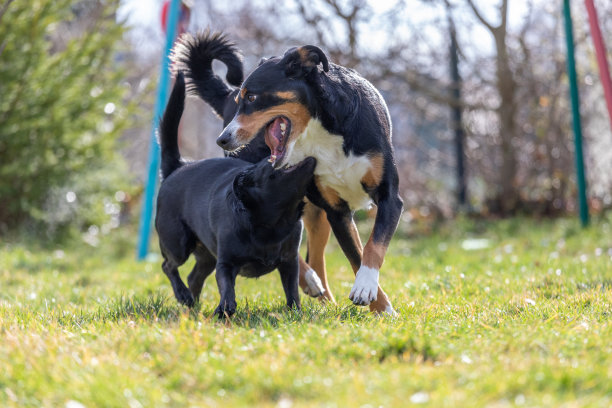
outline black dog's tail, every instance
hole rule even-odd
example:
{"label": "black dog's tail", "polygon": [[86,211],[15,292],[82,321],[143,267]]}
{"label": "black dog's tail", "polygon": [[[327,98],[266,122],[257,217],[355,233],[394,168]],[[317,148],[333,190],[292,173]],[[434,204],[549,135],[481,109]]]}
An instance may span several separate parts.
{"label": "black dog's tail", "polygon": [[161,165],[161,171],[162,179],[165,179],[177,169],[183,165],[178,146],[178,129],[184,108],[185,98],[185,82],[183,73],[178,71],[173,89],[160,124]]}
{"label": "black dog's tail", "polygon": [[239,88],[243,80],[243,68],[241,55],[235,45],[231,42],[220,32],[211,33],[209,29],[196,35],[183,34],[173,51],[173,59],[176,69],[184,72],[188,80],[188,91],[199,96],[212,107],[219,116],[223,117],[225,101],[232,91],[220,77],[214,74],[212,67],[212,61],[216,59],[224,63],[227,67],[226,79],[229,84]]}

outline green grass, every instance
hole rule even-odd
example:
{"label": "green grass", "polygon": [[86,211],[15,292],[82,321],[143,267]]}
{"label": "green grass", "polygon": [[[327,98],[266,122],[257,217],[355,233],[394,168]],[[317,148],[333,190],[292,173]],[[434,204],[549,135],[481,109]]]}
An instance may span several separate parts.
{"label": "green grass", "polygon": [[[358,407],[397,406],[580,406],[611,407],[612,401],[612,217],[595,220],[590,228],[582,231],[575,220],[538,222],[528,219],[493,222],[460,221],[438,228],[435,234],[425,237],[396,233],[380,278],[400,317],[375,317],[348,302],[353,273],[334,242],[330,245],[327,257],[331,286],[340,304],[333,306],[303,297],[303,311],[286,311],[280,279],[275,273],[256,280],[237,280],[238,312],[229,323],[210,318],[219,298],[213,277],[207,281],[200,304],[193,311],[177,305],[158,261],[140,263],[133,261],[134,242],[119,233],[102,240],[98,248],[76,243],[62,249],[21,240],[0,243],[0,406],[130,406],[294,406]],[[488,239],[488,248],[465,250],[466,239]]]}

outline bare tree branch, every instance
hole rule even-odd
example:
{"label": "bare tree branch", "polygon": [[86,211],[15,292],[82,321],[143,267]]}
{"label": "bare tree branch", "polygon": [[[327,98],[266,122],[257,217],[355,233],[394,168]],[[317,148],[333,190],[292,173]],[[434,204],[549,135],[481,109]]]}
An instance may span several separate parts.
{"label": "bare tree branch", "polygon": [[503,31],[506,31],[507,21],[508,1],[509,0],[502,0],[502,4],[500,8],[501,10],[501,20],[499,28]]}
{"label": "bare tree branch", "polygon": [[299,12],[301,16],[308,25],[310,27],[314,29],[317,37],[317,41],[321,44],[325,44],[325,39],[323,31],[321,22],[325,19],[320,15],[310,15],[307,11],[304,0],[296,0]]}
{"label": "bare tree branch", "polygon": [[324,3],[332,7],[337,17],[342,19],[346,26],[348,34],[348,44],[350,49],[349,64],[353,66],[358,63],[357,49],[358,31],[356,25],[357,17],[360,11],[366,7],[365,1],[361,0],[353,2],[351,12],[344,12],[337,0],[323,0]]}
{"label": "bare tree branch", "polygon": [[[479,21],[491,31],[492,33],[496,31],[499,27],[494,26],[484,18],[478,9],[475,5],[472,0],[467,0],[467,2],[470,7]],[[508,0],[504,0],[505,3]]]}

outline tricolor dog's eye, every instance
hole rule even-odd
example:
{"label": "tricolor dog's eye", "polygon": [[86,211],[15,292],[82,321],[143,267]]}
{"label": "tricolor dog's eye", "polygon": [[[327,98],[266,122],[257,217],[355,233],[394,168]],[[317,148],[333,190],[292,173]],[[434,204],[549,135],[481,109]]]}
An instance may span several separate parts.
{"label": "tricolor dog's eye", "polygon": [[247,94],[247,99],[249,102],[253,102],[257,99],[257,95],[251,94]]}

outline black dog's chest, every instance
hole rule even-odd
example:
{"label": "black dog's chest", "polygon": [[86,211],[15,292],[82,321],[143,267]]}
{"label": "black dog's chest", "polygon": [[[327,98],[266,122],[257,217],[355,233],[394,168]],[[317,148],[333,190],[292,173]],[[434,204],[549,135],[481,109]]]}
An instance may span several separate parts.
{"label": "black dog's chest", "polygon": [[240,270],[239,275],[249,278],[256,278],[271,272],[275,269],[277,265],[272,266],[263,264],[258,262],[251,262],[242,266]]}
{"label": "black dog's chest", "polygon": [[270,272],[277,268],[280,263],[287,260],[287,256],[293,253],[293,247],[291,238],[275,245],[255,245],[249,246],[247,251],[240,256],[240,275],[249,278],[261,276]]}

